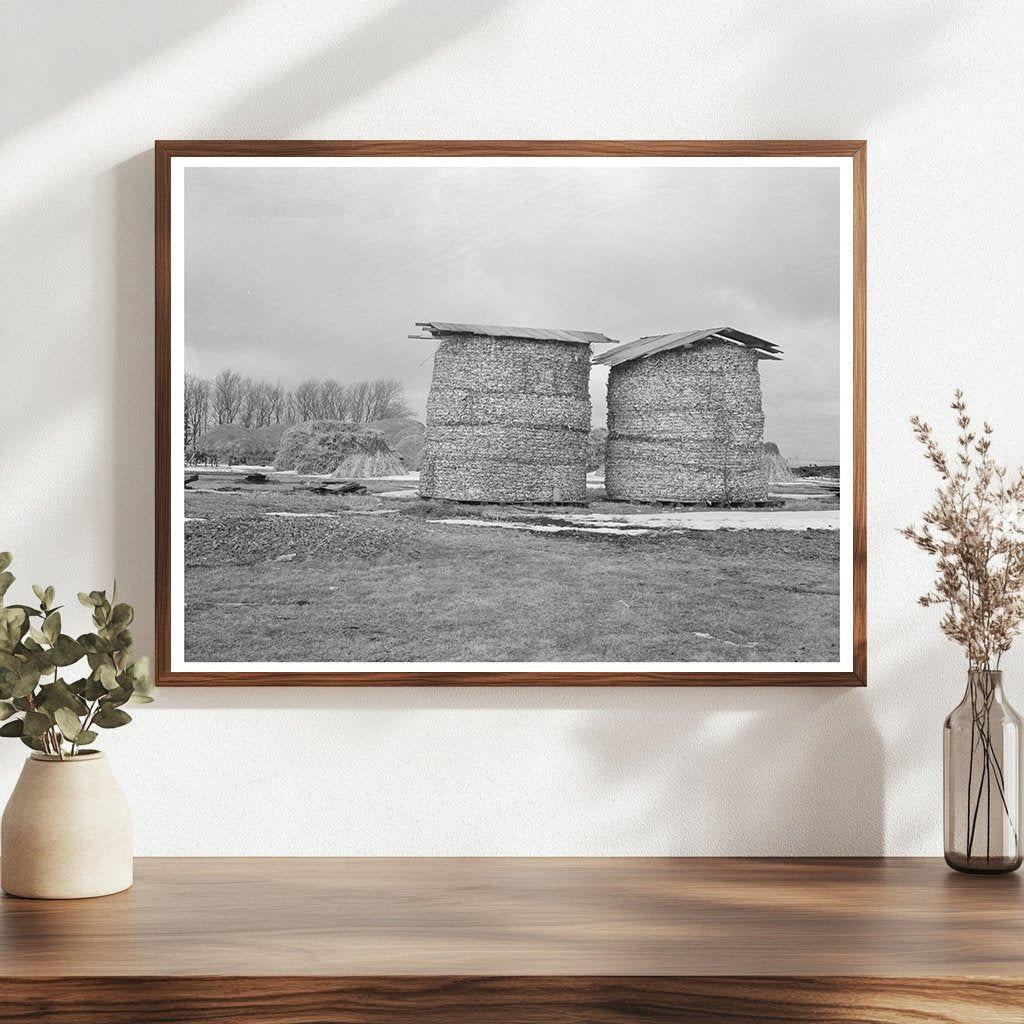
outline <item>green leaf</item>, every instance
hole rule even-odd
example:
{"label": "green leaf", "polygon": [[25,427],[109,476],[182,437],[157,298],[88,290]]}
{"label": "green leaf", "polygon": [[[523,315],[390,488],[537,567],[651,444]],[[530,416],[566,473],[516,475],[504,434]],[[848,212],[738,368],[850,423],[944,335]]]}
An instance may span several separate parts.
{"label": "green leaf", "polygon": [[[104,704],[97,713],[93,719],[93,723],[100,728],[109,729],[116,728],[127,724],[132,721],[131,716],[120,708],[111,706]],[[0,734],[2,734],[2,727],[0,727]]]}
{"label": "green leaf", "polygon": [[[21,742],[36,751],[45,752],[45,748],[42,743],[38,738],[23,736],[20,736]],[[0,728],[0,735],[2,735],[2,728]]]}
{"label": "green leaf", "polygon": [[86,681],[82,696],[89,701],[94,701],[106,695],[107,691],[98,678],[94,675],[90,675]]}
{"label": "green leaf", "polygon": [[46,733],[52,724],[49,715],[36,711],[30,711],[25,714],[23,725],[23,729],[24,735],[31,737],[39,737]]}
{"label": "green leaf", "polygon": [[33,584],[31,588],[39,601],[41,605],[44,609],[47,605],[46,594],[46,588],[36,584]]}
{"label": "green leaf", "polygon": [[12,574],[6,571],[0,571],[0,599],[2,599],[13,582],[14,582],[15,578]]}
{"label": "green leaf", "polygon": [[101,664],[95,674],[105,689],[109,691],[115,690],[119,686],[114,668],[108,664]]}
{"label": "green leaf", "polygon": [[54,712],[59,708],[67,709],[79,717],[83,717],[88,711],[88,706],[68,685],[62,678],[40,687],[39,697],[36,702],[37,709]]}
{"label": "green leaf", "polygon": [[151,682],[151,660],[149,656],[144,656],[135,660],[130,667],[131,674],[137,685]]}
{"label": "green leaf", "polygon": [[46,637],[51,644],[55,643],[61,632],[61,618],[59,612],[53,611],[45,618],[41,628]]}
{"label": "green leaf", "polygon": [[116,604],[111,612],[110,625],[119,629],[126,627],[132,623],[134,616],[134,611],[131,605],[123,603]]}
{"label": "green leaf", "polygon": [[[81,634],[77,642],[90,654],[109,654],[112,649],[108,640],[93,633]],[[94,668],[97,666],[90,660],[90,666]]]}
{"label": "green leaf", "polygon": [[134,694],[132,703],[147,703],[152,702],[155,696],[155,686],[151,676],[150,658],[142,657],[132,664],[128,670],[132,683]]}
{"label": "green leaf", "polygon": [[77,596],[80,603],[87,607],[94,607],[99,603],[98,598],[95,592],[88,594],[81,592],[79,592]]}
{"label": "green leaf", "polygon": [[75,713],[64,707],[55,709],[54,716],[56,723],[64,737],[72,742],[79,742],[79,735],[83,732],[81,720]]}
{"label": "green leaf", "polygon": [[84,657],[86,652],[78,642],[68,635],[62,634],[57,639],[53,649],[50,653],[52,662],[55,666],[62,667],[73,665]]}
{"label": "green leaf", "polygon": [[24,735],[24,721],[19,718],[7,722],[0,727],[0,737],[20,737]]}
{"label": "green leaf", "polygon": [[55,588],[52,586],[47,586],[44,594],[46,607],[51,609],[55,598]]}
{"label": "green leaf", "polygon": [[96,731],[89,730],[81,731],[75,741],[79,746],[93,742],[97,738],[98,734]]}
{"label": "green leaf", "polygon": [[9,567],[12,561],[12,556],[10,552],[6,551],[0,551],[0,571],[5,570]]}
{"label": "green leaf", "polygon": [[30,626],[29,633],[30,638],[37,644],[42,645],[47,645],[51,642],[48,636],[39,629]]}
{"label": "green leaf", "polygon": [[25,698],[31,695],[35,690],[39,683],[40,675],[40,668],[30,665],[25,665],[22,670],[17,683],[13,686],[11,694],[12,698]]}
{"label": "green leaf", "polygon": [[23,609],[16,607],[0,608],[0,649],[11,653],[20,641],[26,630],[28,618]]}
{"label": "green leaf", "polygon": [[129,681],[127,685],[123,685],[113,690],[106,693],[102,703],[105,706],[119,707],[124,704],[128,703],[134,693]]}
{"label": "green leaf", "polygon": [[7,606],[9,608],[17,608],[24,612],[27,617],[36,617],[41,619],[45,617],[42,612],[35,607],[19,604],[12,604]]}
{"label": "green leaf", "polygon": [[24,607],[17,605],[13,605],[0,610],[0,621],[16,625],[19,627],[27,620],[28,616]]}
{"label": "green leaf", "polygon": [[17,710],[12,704],[7,701],[0,701],[0,721],[3,721],[9,718],[17,712]]}

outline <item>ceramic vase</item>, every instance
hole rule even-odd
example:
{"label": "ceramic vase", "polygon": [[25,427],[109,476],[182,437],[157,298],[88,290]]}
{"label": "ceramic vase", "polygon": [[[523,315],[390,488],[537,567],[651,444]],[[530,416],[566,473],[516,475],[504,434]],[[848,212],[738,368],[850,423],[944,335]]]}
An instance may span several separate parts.
{"label": "ceramic vase", "polygon": [[10,895],[43,899],[70,899],[108,895],[131,887],[133,879],[132,822],[128,804],[103,753],[91,750],[62,760],[52,755],[33,753],[25,763],[0,823],[0,887]]}

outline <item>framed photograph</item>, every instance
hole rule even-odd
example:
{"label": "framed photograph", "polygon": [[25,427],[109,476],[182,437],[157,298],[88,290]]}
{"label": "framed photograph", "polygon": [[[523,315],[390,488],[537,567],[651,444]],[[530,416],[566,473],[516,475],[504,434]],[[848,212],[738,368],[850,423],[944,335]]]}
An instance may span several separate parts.
{"label": "framed photograph", "polygon": [[857,141],[687,142],[185,142],[156,143],[156,484],[157,660],[159,685],[865,685],[865,143]]}

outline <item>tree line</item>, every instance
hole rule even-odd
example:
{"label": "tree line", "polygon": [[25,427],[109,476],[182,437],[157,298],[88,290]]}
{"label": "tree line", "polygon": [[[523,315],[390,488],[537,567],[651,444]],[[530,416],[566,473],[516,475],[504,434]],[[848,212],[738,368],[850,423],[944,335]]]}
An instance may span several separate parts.
{"label": "tree line", "polygon": [[232,423],[251,428],[262,427],[280,423],[291,424],[320,419],[359,423],[413,415],[401,382],[396,377],[359,381],[346,385],[334,379],[306,379],[293,389],[287,389],[280,383],[247,377],[232,369],[224,369],[212,379],[186,373],[184,384],[184,438],[186,450],[193,447],[197,438],[213,427]]}

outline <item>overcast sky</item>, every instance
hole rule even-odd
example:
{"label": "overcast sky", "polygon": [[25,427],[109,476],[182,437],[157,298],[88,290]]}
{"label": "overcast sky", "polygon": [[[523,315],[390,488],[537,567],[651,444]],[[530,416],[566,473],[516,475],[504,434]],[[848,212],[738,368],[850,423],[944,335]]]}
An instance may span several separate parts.
{"label": "overcast sky", "polygon": [[[784,456],[796,461],[835,461],[838,456],[839,171],[823,168],[601,167],[586,167],[190,168],[185,171],[186,369],[211,378],[225,366],[292,386],[308,376],[349,380],[399,376],[420,419],[424,417],[435,343],[407,339],[417,321],[431,320],[599,331],[622,342],[653,334],[729,325],[776,342],[784,349],[783,362],[760,362],[766,420],[765,439],[777,441]],[[605,425],[606,369],[594,368],[591,381],[594,425]]]}

